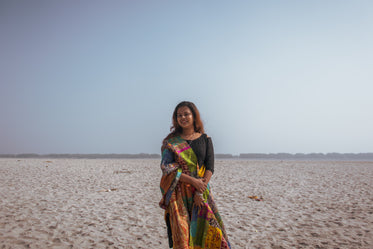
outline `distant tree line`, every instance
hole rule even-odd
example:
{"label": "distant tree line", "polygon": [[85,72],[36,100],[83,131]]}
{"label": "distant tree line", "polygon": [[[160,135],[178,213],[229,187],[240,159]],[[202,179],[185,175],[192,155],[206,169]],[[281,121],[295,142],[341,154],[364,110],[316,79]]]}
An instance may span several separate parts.
{"label": "distant tree line", "polygon": [[149,154],[145,153],[133,154],[42,154],[44,155],[29,153],[25,153],[23,154],[0,154],[0,157],[5,158],[66,158],[87,159],[98,159],[102,158],[107,159],[128,159],[137,158],[141,159],[152,158],[160,158],[160,154]]}
{"label": "distant tree line", "polygon": [[[238,155],[226,154],[215,154],[215,158],[220,159],[259,159],[257,160],[266,159],[274,159],[285,160],[290,159],[297,160],[373,160],[373,153],[325,153],[327,154],[319,153],[311,153],[307,154],[301,153],[292,154],[288,153],[271,153],[267,154],[263,153],[242,153]],[[145,158],[154,159],[159,159],[161,156],[158,154],[150,154],[146,153],[132,154],[43,154],[43,155],[31,153],[25,153],[21,154],[0,154],[0,158],[65,158],[88,159],[98,159],[102,158],[107,159],[147,159]]]}
{"label": "distant tree line", "polygon": [[321,153],[311,153],[307,154],[301,153],[292,154],[288,153],[272,153],[268,154],[256,153],[245,153],[239,155],[239,158],[248,159],[313,159],[336,160],[373,160],[373,153],[325,153],[327,154]]}

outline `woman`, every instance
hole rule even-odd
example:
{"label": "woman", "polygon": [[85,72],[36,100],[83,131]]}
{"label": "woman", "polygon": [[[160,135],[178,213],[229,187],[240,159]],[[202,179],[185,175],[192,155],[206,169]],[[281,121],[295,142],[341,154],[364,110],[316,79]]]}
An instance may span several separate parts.
{"label": "woman", "polygon": [[170,248],[191,248],[195,249],[204,248],[231,248],[228,239],[223,223],[216,206],[212,195],[209,183],[211,177],[214,171],[214,154],[211,138],[204,134],[203,124],[198,110],[194,104],[190,102],[185,101],[178,104],[173,113],[173,125],[171,128],[171,133],[163,140],[161,168],[163,173],[160,184],[161,190],[163,196],[160,202],[160,206],[165,210],[165,219],[167,227]]}

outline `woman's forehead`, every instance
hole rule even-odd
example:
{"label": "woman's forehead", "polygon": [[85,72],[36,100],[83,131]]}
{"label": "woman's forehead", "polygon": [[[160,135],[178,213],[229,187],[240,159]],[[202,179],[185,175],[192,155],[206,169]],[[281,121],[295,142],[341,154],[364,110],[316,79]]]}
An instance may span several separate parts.
{"label": "woman's forehead", "polygon": [[189,111],[191,111],[189,107],[185,106],[181,106],[183,107],[179,107],[177,111],[177,113],[191,112]]}

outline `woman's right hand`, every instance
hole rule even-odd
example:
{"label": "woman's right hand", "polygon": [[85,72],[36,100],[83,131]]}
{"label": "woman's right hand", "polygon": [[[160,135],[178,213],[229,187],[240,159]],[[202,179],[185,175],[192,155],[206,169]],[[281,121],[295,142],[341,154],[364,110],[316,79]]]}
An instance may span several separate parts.
{"label": "woman's right hand", "polygon": [[194,199],[194,203],[196,206],[201,208],[201,206],[202,208],[204,204],[204,200],[202,194],[197,192],[198,193],[195,193]]}
{"label": "woman's right hand", "polygon": [[207,183],[204,182],[203,179],[195,179],[193,185],[198,192],[202,193],[206,190],[207,186]]}

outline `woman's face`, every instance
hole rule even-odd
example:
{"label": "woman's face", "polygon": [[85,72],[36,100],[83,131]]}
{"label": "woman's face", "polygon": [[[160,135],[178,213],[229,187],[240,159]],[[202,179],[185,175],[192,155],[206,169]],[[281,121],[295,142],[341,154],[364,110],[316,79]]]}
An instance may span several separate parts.
{"label": "woman's face", "polygon": [[193,128],[194,130],[194,120],[192,112],[189,107],[185,106],[181,106],[177,111],[177,121],[180,126],[184,129]]}

